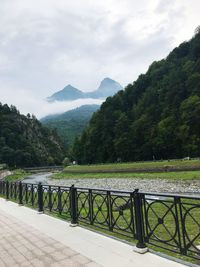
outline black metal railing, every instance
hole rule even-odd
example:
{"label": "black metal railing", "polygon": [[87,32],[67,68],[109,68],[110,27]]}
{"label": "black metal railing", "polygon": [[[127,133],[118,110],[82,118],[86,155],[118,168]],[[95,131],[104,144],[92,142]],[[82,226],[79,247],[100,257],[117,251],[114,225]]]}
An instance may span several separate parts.
{"label": "black metal railing", "polygon": [[37,208],[40,213],[45,211],[57,214],[61,217],[71,221],[72,226],[78,224],[79,222],[97,227],[130,238],[135,239],[138,248],[144,248],[148,245],[159,247],[162,251],[166,250],[199,260],[200,256],[200,197],[182,195],[166,194],[158,194],[135,191],[126,191],[82,188],[73,186],[69,187],[62,186],[35,184],[30,184],[19,182],[15,183],[0,181],[0,194],[6,198],[17,202],[21,205],[27,205],[34,208]]}

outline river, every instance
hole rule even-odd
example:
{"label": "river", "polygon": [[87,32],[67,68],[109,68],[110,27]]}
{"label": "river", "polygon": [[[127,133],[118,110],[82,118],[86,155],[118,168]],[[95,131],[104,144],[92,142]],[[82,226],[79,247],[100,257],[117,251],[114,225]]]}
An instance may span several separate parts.
{"label": "river", "polygon": [[30,174],[32,175],[28,176],[22,180],[23,183],[27,183],[38,184],[40,181],[43,184],[49,184],[49,176],[53,175],[51,174],[53,173],[36,173],[34,174]]}

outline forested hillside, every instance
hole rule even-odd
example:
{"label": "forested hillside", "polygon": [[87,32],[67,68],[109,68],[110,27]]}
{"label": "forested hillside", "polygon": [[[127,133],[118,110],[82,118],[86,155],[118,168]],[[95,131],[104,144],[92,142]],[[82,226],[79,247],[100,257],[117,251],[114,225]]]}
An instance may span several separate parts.
{"label": "forested hillside", "polygon": [[42,124],[51,129],[57,129],[58,134],[62,140],[64,144],[66,149],[69,149],[73,143],[76,137],[80,136],[83,130],[86,126],[92,116],[92,115],[99,107],[99,105],[84,105],[82,106],[77,108],[58,115],[52,115],[45,117],[41,119]]}
{"label": "forested hillside", "polygon": [[152,63],[146,74],[142,74],[134,83],[127,86],[124,91],[120,91],[112,97],[107,98],[106,102],[103,103],[99,111],[94,114],[88,126],[84,131],[80,139],[76,140],[73,151],[74,158],[81,163],[108,162],[113,162],[117,160],[127,161],[159,159],[178,158],[189,156],[193,157],[200,156],[200,30],[198,29],[191,40],[183,43],[169,54],[166,59]]}
{"label": "forested hillside", "polygon": [[52,131],[42,126],[40,122],[33,116],[28,115],[26,116],[20,114],[14,106],[9,107],[7,104],[3,105],[0,102],[0,163],[5,163],[13,167],[34,166],[38,166],[52,164],[59,164],[63,161],[64,153],[61,142],[57,135],[55,131]]}

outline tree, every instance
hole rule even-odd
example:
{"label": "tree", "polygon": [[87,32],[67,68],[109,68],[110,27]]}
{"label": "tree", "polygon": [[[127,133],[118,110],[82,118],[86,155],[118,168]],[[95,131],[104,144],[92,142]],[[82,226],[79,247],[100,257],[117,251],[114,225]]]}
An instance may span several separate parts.
{"label": "tree", "polygon": [[63,161],[62,162],[63,166],[66,167],[70,165],[70,161],[68,157],[65,157]]}
{"label": "tree", "polygon": [[91,119],[88,126],[84,131],[79,140],[75,141],[74,152],[81,163],[109,162],[113,162],[120,157],[123,161],[138,160],[152,160],[153,156],[157,159],[165,159],[184,156],[188,153],[192,156],[199,156],[200,152],[200,56],[200,36],[198,28],[194,37],[188,42],[183,42],[180,46],[176,48],[164,59],[157,62],[153,62],[146,73],[139,76],[137,80],[112,97],[107,98],[100,108]]}

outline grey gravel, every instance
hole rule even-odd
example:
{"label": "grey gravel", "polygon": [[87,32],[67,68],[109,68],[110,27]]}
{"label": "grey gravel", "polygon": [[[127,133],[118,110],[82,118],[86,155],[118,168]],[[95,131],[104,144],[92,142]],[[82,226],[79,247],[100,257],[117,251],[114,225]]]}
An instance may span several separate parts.
{"label": "grey gravel", "polygon": [[165,179],[161,179],[157,178],[156,179],[128,178],[93,178],[88,179],[86,178],[80,179],[76,178],[70,179],[51,179],[50,177],[53,173],[39,173],[28,176],[22,182],[29,183],[37,183],[41,182],[43,184],[63,186],[72,186],[73,184],[77,187],[79,187],[109,189],[124,190],[124,191],[129,190],[134,191],[132,190],[138,189],[141,191],[163,193],[163,192],[174,193],[190,193],[196,194],[196,193],[200,194],[200,180],[185,180],[173,181]]}
{"label": "grey gravel", "polygon": [[107,178],[89,179],[83,178],[85,179],[59,179],[61,180],[53,179],[48,179],[48,184],[60,185],[65,186],[70,186],[73,184],[78,187],[97,188],[109,189],[126,190],[133,190],[137,188],[141,191],[154,192],[162,192],[185,193],[200,193],[200,180],[176,181],[171,181],[163,179],[142,179],[132,178],[134,179],[128,178]]}

